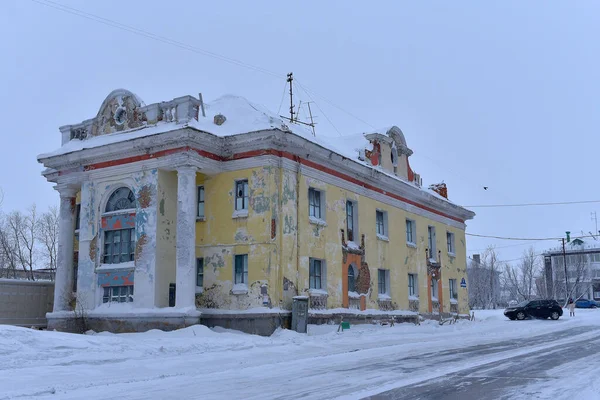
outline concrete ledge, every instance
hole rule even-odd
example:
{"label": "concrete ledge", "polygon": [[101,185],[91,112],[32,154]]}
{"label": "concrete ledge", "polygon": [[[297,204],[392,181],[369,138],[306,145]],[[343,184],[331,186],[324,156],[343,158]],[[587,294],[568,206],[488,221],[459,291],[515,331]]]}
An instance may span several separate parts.
{"label": "concrete ledge", "polygon": [[246,333],[264,336],[270,336],[278,327],[289,328],[291,321],[291,312],[285,311],[278,313],[269,312],[265,313],[242,313],[244,312],[235,313],[228,311],[221,313],[214,311],[209,313],[202,312],[201,324],[210,327],[220,327],[230,329],[238,330]]}
{"label": "concrete ledge", "polygon": [[82,333],[88,330],[93,330],[97,332],[107,331],[115,333],[142,332],[154,329],[169,331],[183,328],[200,323],[200,315],[159,315],[153,316],[147,315],[141,316],[131,315],[93,316],[80,317],[74,314],[68,315],[61,314],[59,315],[47,314],[48,324],[48,330],[53,330],[76,333]]}
{"label": "concrete ledge", "polygon": [[401,323],[406,322],[415,324],[419,324],[419,315],[415,313],[406,315],[398,314],[370,314],[348,313],[325,313],[321,312],[317,313],[312,313],[309,311],[308,323],[317,325],[328,324],[338,324],[343,320],[351,323],[352,324],[370,324],[377,321],[394,319],[394,323]]}

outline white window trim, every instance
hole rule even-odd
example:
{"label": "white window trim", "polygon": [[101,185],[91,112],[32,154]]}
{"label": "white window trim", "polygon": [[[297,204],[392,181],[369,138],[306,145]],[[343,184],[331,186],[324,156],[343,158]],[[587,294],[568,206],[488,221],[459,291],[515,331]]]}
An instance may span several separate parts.
{"label": "white window trim", "polygon": [[[309,216],[309,221],[314,224],[325,226],[327,225],[326,220],[326,191],[318,188],[313,187],[309,187],[307,193],[308,198]],[[310,191],[313,190],[319,193],[320,218],[310,215]]]}
{"label": "white window trim", "polygon": [[[410,281],[407,282],[407,287],[409,300],[419,300],[419,297],[418,274],[414,273],[409,273],[408,276],[412,275],[414,278],[414,283],[413,281],[414,287],[414,294],[412,295],[411,296],[409,288],[408,284]],[[409,279],[411,278],[406,278]]]}
{"label": "white window trim", "polygon": [[[358,238],[359,227],[358,224],[358,202],[354,200],[350,199],[346,199],[346,202],[350,202],[352,203],[353,207],[352,209],[353,213],[352,223],[353,227],[353,240],[348,240],[349,242],[358,243],[361,241]],[[346,208],[344,208],[344,214],[346,220],[347,218],[347,212]],[[347,231],[347,229],[348,225],[346,221],[345,227]],[[346,238],[348,238],[348,233],[346,230]],[[347,207],[345,202],[345,206],[343,207]]]}
{"label": "white window trim", "polygon": [[[309,257],[309,294],[316,294],[327,295],[327,265],[326,260],[313,257]],[[310,268],[312,260],[317,260],[321,262],[321,288],[319,289],[314,288],[310,288]]]}
{"label": "white window trim", "polygon": [[[247,217],[249,208],[250,197],[249,178],[243,178],[239,179],[234,179],[233,204],[234,211],[233,218]],[[241,209],[237,210],[237,185],[245,181],[248,186],[248,198],[246,208]]]}
{"label": "white window trim", "polygon": [[[438,253],[437,244],[437,234],[435,226],[431,225],[428,225],[428,240],[427,244],[429,249],[429,260],[432,262],[436,262],[438,261],[437,257]],[[431,241],[430,238],[430,230],[433,234],[433,238]]]}
{"label": "white window trim", "polygon": [[246,255],[246,264],[249,271],[249,258],[248,254],[233,254],[233,261],[232,265],[233,273],[232,282],[234,283],[231,292],[235,295],[240,295],[248,293],[248,282],[240,283],[235,283],[236,270],[235,269],[236,265],[235,261],[237,256],[241,256]]}
{"label": "white window trim", "polygon": [[451,237],[451,242],[453,252],[452,250],[451,252],[449,248],[448,250],[448,255],[452,257],[456,257],[456,249],[455,238],[455,234],[452,232],[446,231],[447,235],[446,240],[448,240],[448,235],[452,236]]}
{"label": "white window trim", "polygon": [[[405,237],[407,247],[417,248],[416,241],[416,221],[412,219],[406,217],[406,221],[411,223],[412,237],[414,241],[408,241],[407,237]],[[405,236],[406,236],[406,232],[405,231]],[[406,226],[405,224],[405,228],[406,230]]]}
{"label": "white window trim", "polygon": [[[387,242],[389,242],[389,233],[388,216],[388,212],[384,210],[380,209],[376,209],[376,219],[377,217],[377,212],[381,212],[383,215],[383,227],[384,233],[383,235],[379,233],[376,232],[377,239]],[[376,222],[376,230],[377,228],[377,220]]]}
{"label": "white window trim", "polygon": [[[202,222],[206,221],[206,189],[204,184],[200,185],[197,185],[196,194],[196,211],[197,209],[196,221]],[[199,202],[200,200],[198,196],[201,187],[202,189],[203,187],[204,197],[204,215],[198,215],[198,210]]]}
{"label": "white window trim", "polygon": [[[378,269],[377,275],[378,283],[377,282],[378,286],[377,285],[378,291],[378,299],[383,300],[391,300],[390,279],[390,270],[388,269]],[[385,288],[386,292],[382,294],[383,293],[379,293],[379,271],[385,271]]]}

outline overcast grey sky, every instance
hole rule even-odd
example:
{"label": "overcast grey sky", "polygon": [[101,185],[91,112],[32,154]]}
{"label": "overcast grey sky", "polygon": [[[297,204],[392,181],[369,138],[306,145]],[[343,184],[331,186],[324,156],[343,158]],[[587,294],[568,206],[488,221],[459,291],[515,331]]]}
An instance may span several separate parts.
{"label": "overcast grey sky", "polygon": [[[369,124],[363,123],[316,97],[317,103],[341,133],[350,134],[393,124],[401,127],[414,154],[410,163],[427,185],[445,180],[452,201],[465,205],[588,200],[598,200],[597,173],[598,123],[600,3],[591,1],[565,2],[551,1],[441,2],[259,1],[130,1],[114,0],[92,1],[54,0],[78,9],[276,72],[282,76],[292,70],[299,82]],[[2,210],[23,209],[35,202],[42,209],[58,202],[58,195],[44,179],[36,155],[60,147],[59,126],[94,117],[105,97],[114,89],[123,87],[139,95],[148,104],[202,91],[206,102],[225,94],[238,94],[277,112],[285,80],[174,47],[27,0],[3,0],[0,16],[1,85],[0,112],[3,142],[0,160],[0,186],[5,193]],[[473,209],[478,216],[468,223],[467,233],[520,237],[553,237],[595,229],[589,213],[600,210],[600,203],[546,207]],[[496,244],[502,260],[518,258],[526,247],[515,242],[468,238],[468,254]],[[317,135],[338,135],[320,110],[314,110],[318,120]],[[539,242],[534,244],[538,252],[557,243]]]}

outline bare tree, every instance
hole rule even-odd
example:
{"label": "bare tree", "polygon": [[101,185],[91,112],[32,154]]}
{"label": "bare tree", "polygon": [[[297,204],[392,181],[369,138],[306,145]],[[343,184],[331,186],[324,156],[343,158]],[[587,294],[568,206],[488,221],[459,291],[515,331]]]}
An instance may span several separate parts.
{"label": "bare tree", "polygon": [[489,246],[483,254],[479,262],[473,260],[468,267],[467,271],[469,282],[469,302],[470,308],[496,308],[500,301],[501,286],[499,277],[501,273],[497,254],[493,246]]}
{"label": "bare tree", "polygon": [[517,268],[507,264],[505,267],[504,279],[505,289],[510,293],[511,299],[518,300],[530,300],[536,295],[536,278],[540,270],[539,256],[535,252],[535,248],[531,247],[523,252],[523,256]]}
{"label": "bare tree", "polygon": [[14,211],[8,216],[7,220],[10,238],[12,241],[12,247],[16,258],[23,270],[27,273],[28,279],[35,280],[33,269],[37,256],[37,243],[36,243],[38,224],[36,206],[32,205],[26,215],[19,211]]}
{"label": "bare tree", "polygon": [[12,237],[10,228],[8,223],[8,219],[5,215],[0,215],[0,262],[2,263],[0,266],[0,277],[8,277],[16,278],[16,269],[18,265],[18,262],[15,249],[15,243]]}
{"label": "bare tree", "polygon": [[43,213],[38,222],[38,228],[37,233],[39,241],[41,245],[41,253],[46,265],[52,272],[56,272],[57,260],[58,234],[58,210],[56,206],[51,206],[47,212]]}

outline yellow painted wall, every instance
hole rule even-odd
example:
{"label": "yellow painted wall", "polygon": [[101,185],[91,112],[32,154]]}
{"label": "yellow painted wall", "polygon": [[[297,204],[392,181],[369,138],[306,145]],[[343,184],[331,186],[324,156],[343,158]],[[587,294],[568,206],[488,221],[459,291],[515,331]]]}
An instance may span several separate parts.
{"label": "yellow painted wall", "polygon": [[[366,197],[303,175],[301,171],[291,171],[273,167],[267,167],[222,173],[212,177],[198,174],[197,183],[205,186],[205,220],[197,223],[197,256],[205,259],[204,293],[199,297],[198,303],[200,307],[213,306],[228,309],[242,309],[261,306],[260,285],[267,284],[271,305],[290,308],[293,295],[309,293],[309,257],[326,260],[326,284],[328,295],[328,308],[342,307],[342,279],[342,262],[341,229],[345,229],[345,201],[350,199],[358,203],[358,228],[355,242],[360,243],[360,235],[365,234],[366,258],[371,274],[371,291],[367,301],[367,308],[378,308],[377,299],[378,268],[389,269],[391,298],[397,309],[408,309],[408,273],[418,273],[420,312],[428,312],[427,288],[428,284],[425,251],[428,245],[427,228],[430,224],[436,228],[437,249],[442,250],[442,279],[444,312],[450,309],[448,279],[455,278],[458,286],[462,277],[466,277],[466,261],[464,231],[381,203]],[[249,295],[231,295],[234,254],[249,254]],[[234,182],[238,179],[248,179],[250,188],[250,205],[248,218],[231,218],[234,211]],[[310,186],[322,191],[326,197],[325,226],[310,222],[308,214],[308,190]],[[388,241],[377,239],[375,213],[378,208],[388,213]],[[405,218],[416,220],[416,249],[406,245]],[[456,256],[451,258],[447,254],[446,235],[447,229],[455,234]],[[468,312],[466,290],[458,287],[460,313]],[[271,218],[276,220],[276,237],[271,239]]]}

